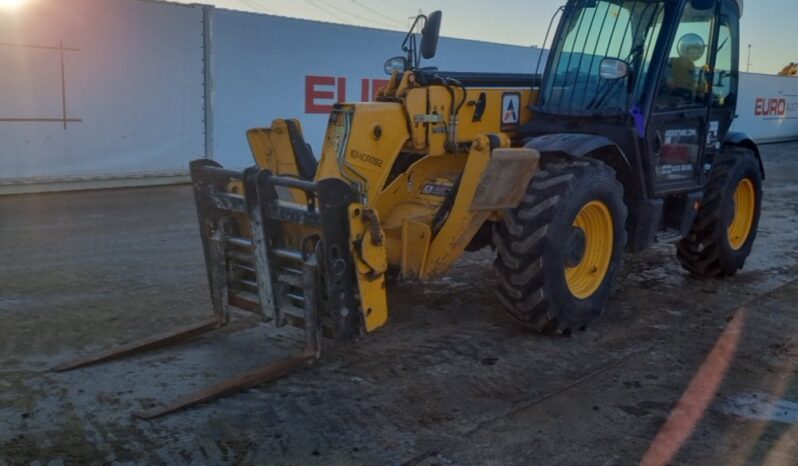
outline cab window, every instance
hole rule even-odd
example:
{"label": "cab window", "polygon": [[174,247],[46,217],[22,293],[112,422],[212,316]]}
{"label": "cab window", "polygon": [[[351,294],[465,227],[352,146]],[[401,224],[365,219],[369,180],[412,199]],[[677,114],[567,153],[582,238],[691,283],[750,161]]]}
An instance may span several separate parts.
{"label": "cab window", "polygon": [[708,10],[696,10],[689,3],[685,9],[679,25],[675,40],[671,48],[668,60],[659,85],[659,90],[655,104],[658,110],[688,107],[696,105],[703,105],[710,86],[710,50],[709,46],[712,42],[715,13],[714,9]]}
{"label": "cab window", "polygon": [[735,104],[735,95],[737,87],[738,75],[737,58],[734,56],[737,21],[726,14],[721,16],[717,43],[716,59],[712,89],[712,103],[713,107],[720,108]]}
{"label": "cab window", "polygon": [[[626,113],[631,103],[629,88],[630,80],[644,81],[650,67],[652,54],[662,29],[667,2],[647,0],[597,0],[591,1],[568,2],[568,9],[561,25],[561,33],[552,49],[553,58],[542,87],[540,104],[549,112],[561,114],[591,114],[595,112]],[[602,79],[600,74],[601,62],[607,58],[621,60],[629,65],[629,72],[625,78],[614,80]],[[645,89],[642,85],[636,85],[634,99]]]}

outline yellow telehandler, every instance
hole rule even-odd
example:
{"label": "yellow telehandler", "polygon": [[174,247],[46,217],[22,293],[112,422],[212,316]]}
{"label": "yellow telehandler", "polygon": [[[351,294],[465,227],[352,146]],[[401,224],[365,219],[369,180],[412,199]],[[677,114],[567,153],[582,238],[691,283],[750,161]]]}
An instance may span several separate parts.
{"label": "yellow telehandler", "polygon": [[373,103],[339,103],[333,107],[319,160],[312,154],[297,120],[279,120],[247,133],[256,165],[242,172],[227,170],[211,160],[194,160],[191,170],[214,314],[209,321],[61,365],[61,371],[157,347],[226,325],[232,309],[252,311],[278,326],[291,325],[305,329],[305,349],[295,355],[137,415],[147,419],[272,380],[318,359],[323,338],[346,340],[375,331],[388,321],[388,276],[425,281],[444,275],[465,251],[496,249],[497,306],[524,326],[545,333],[564,334],[584,328],[602,312],[621,266],[623,249],[636,253],[656,242],[676,243],[678,259],[691,274],[709,277],[731,276],[742,268],[756,236],[761,206],[763,169],[757,146],[747,135],[730,131],[738,94],[739,25],[743,0],[567,0],[542,75],[443,72],[420,63],[435,56],[442,13],[417,17],[423,32],[406,35],[402,55],[384,65],[391,78]]}

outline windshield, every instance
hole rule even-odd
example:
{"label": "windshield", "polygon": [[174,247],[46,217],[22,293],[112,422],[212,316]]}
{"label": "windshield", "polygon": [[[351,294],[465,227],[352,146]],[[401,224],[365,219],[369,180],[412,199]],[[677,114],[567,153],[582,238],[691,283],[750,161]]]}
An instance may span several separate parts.
{"label": "windshield", "polygon": [[[541,92],[540,106],[542,111],[565,114],[588,114],[614,112],[626,113],[630,106],[629,80],[634,80],[631,99],[637,98],[642,91],[665,14],[665,1],[625,0],[608,0],[588,1],[569,1],[564,16]],[[626,78],[615,80],[604,80],[599,77],[600,64],[603,58],[620,59],[630,64],[630,73]]]}

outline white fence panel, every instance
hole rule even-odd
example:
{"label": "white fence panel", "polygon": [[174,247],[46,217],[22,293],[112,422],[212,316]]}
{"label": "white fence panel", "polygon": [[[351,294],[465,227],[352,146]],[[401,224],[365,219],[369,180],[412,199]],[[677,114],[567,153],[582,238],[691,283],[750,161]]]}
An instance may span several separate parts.
{"label": "white fence panel", "polygon": [[[186,173],[188,162],[211,151],[215,159],[232,168],[242,168],[252,163],[245,135],[248,128],[269,125],[273,119],[297,117],[303,122],[307,140],[319,154],[330,107],[334,102],[369,100],[387,78],[382,67],[388,57],[399,55],[404,33],[145,0],[37,0],[15,10],[0,11],[0,193],[71,188],[70,181],[96,181],[101,185],[148,184]],[[747,132],[760,143],[798,139],[798,78],[743,74],[735,129]],[[424,65],[454,71],[534,73],[541,50],[534,48],[441,38],[437,57]],[[207,43],[212,51],[210,63],[205,61]],[[206,76],[213,75],[213,86],[206,88]],[[212,99],[206,102],[206,91],[212,90]],[[213,36],[203,33],[209,25]]]}
{"label": "white fence panel", "polygon": [[204,155],[203,8],[129,0],[50,0],[30,2],[15,10],[0,10],[0,142],[0,186],[41,182],[185,173],[188,159]]}

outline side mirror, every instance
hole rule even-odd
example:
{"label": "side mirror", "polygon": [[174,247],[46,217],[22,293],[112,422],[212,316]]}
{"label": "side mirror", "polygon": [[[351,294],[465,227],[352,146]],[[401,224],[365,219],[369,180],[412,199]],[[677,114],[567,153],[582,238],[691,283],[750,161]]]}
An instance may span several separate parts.
{"label": "side mirror", "polygon": [[716,4],[716,0],[691,0],[691,6],[696,10],[702,11],[709,10],[714,8]]}
{"label": "side mirror", "polygon": [[407,70],[408,66],[408,62],[406,58],[402,56],[398,56],[390,59],[385,62],[385,70],[386,74],[391,75],[397,72],[401,73]]}
{"label": "side mirror", "polygon": [[425,59],[430,59],[434,57],[436,53],[442,18],[442,11],[435,11],[428,16],[422,31],[422,36],[420,48],[421,56]]}
{"label": "side mirror", "polygon": [[604,58],[600,64],[600,78],[607,80],[617,80],[625,78],[629,75],[630,68],[628,63],[622,60],[613,58]]}

